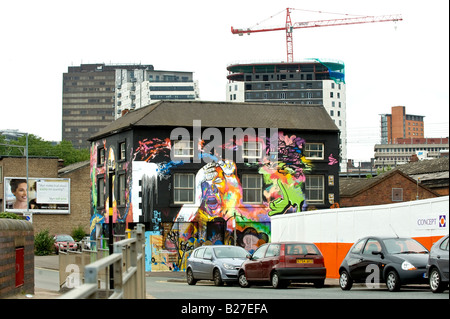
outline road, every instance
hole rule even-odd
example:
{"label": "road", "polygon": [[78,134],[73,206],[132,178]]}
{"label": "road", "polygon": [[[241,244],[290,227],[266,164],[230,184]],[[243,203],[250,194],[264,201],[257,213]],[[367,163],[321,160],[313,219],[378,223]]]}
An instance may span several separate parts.
{"label": "road", "polygon": [[181,279],[176,279],[160,277],[146,277],[146,284],[147,294],[150,298],[159,299],[212,299],[247,300],[252,299],[269,300],[278,299],[282,300],[295,299],[381,299],[389,300],[394,299],[418,299],[425,300],[440,299],[449,300],[449,295],[448,290],[441,294],[432,294],[428,286],[405,286],[398,292],[393,293],[388,291],[384,284],[377,288],[368,288],[363,285],[356,285],[349,291],[343,291],[337,286],[328,286],[319,289],[307,284],[296,284],[292,285],[286,289],[274,289],[268,286],[254,286],[244,289],[236,285],[232,286],[215,287],[211,282],[203,281],[198,282],[195,286],[190,286]]}

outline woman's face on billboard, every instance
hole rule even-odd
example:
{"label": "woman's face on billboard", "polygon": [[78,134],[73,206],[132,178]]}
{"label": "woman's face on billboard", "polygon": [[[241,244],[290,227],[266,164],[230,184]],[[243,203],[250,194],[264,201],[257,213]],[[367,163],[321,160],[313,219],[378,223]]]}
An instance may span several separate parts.
{"label": "woman's face on billboard", "polygon": [[25,183],[20,183],[15,191],[12,192],[16,198],[16,201],[14,205],[15,207],[13,208],[16,208],[16,206],[25,206],[26,208],[27,202],[27,184]]}

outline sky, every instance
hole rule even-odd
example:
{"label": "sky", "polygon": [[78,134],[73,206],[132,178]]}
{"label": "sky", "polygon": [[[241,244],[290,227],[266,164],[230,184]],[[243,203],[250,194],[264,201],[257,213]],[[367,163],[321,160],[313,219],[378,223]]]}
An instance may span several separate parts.
{"label": "sky", "polygon": [[234,63],[286,61],[285,31],[266,32],[242,36],[231,34],[231,28],[246,28],[256,26],[284,26],[286,17],[286,8],[293,8],[291,15],[292,22],[345,18],[354,15],[373,15],[402,14],[403,21],[293,30],[294,61],[315,58],[339,60],[345,62],[346,80],[347,128],[348,157],[357,161],[369,161],[373,156],[373,146],[380,142],[380,114],[391,113],[391,106],[406,106],[406,113],[425,116],[425,137],[449,137],[449,2],[445,0],[414,1],[406,0],[380,0],[376,1],[340,0],[295,1],[291,0],[238,0],[216,1],[198,0],[146,1],[88,0],[69,1],[53,0],[18,0],[0,2],[1,75],[0,80],[0,129],[13,129],[34,134],[46,140],[60,141],[62,121],[62,79],[69,66],[85,63],[101,63],[110,64],[131,63],[152,64],[156,70],[191,71],[199,84],[201,101],[226,101],[227,66]]}

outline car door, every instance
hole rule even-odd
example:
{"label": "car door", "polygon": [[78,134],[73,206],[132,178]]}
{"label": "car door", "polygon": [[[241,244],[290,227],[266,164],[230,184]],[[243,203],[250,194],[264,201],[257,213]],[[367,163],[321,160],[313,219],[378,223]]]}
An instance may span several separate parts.
{"label": "car door", "polygon": [[203,255],[205,250],[206,249],[202,247],[194,251],[193,255],[190,259],[190,264],[195,278],[200,278],[201,276],[201,270],[203,259]]}
{"label": "car door", "polygon": [[268,247],[264,257],[261,260],[261,278],[264,280],[270,280],[270,277],[272,269],[279,263],[279,258],[281,246],[280,244],[270,244]]}
{"label": "car door", "polygon": [[261,275],[262,275],[261,271],[262,267],[262,260],[265,255],[266,251],[268,247],[268,244],[263,244],[265,245],[260,246],[251,257],[249,261],[246,264],[246,274],[247,280],[261,280]]}
{"label": "car door", "polygon": [[439,267],[443,274],[443,277],[448,279],[449,277],[449,239],[448,237],[440,244],[437,256],[437,263]]}
{"label": "car door", "polygon": [[205,279],[211,279],[213,278],[214,258],[213,248],[211,247],[207,247],[206,246],[205,251],[203,258],[203,265],[202,267]]}
{"label": "car door", "polygon": [[381,266],[382,260],[381,256],[382,250],[382,245],[378,240],[373,238],[369,238],[365,244],[363,249],[359,256],[359,260],[354,266],[353,272],[350,274],[355,280],[360,281],[366,281],[368,276],[371,275],[371,278],[376,278],[374,283],[379,283],[381,278]]}

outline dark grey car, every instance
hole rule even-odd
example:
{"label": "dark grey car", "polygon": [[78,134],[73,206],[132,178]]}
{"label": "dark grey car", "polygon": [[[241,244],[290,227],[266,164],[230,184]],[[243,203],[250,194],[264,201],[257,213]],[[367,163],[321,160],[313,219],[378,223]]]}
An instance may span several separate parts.
{"label": "dark grey car", "polygon": [[432,247],[430,251],[429,259],[427,267],[427,274],[429,279],[430,287],[433,293],[437,293],[442,292],[446,289],[448,289],[449,281],[449,235],[446,235],[436,242]]}
{"label": "dark grey car", "polygon": [[194,285],[199,280],[213,280],[215,285],[218,286],[223,285],[224,282],[237,282],[239,268],[246,259],[248,252],[243,248],[238,246],[222,245],[215,246],[203,246],[195,249],[191,254],[187,261],[186,270],[186,277],[188,285]]}
{"label": "dark grey car", "polygon": [[373,286],[385,282],[389,291],[398,291],[402,285],[409,284],[426,284],[426,266],[428,261],[429,253],[425,247],[415,240],[411,238],[381,237],[366,237],[356,242],[351,248],[344,259],[339,269],[340,277],[339,281],[341,289],[346,290],[351,289],[353,282],[365,283]]}

